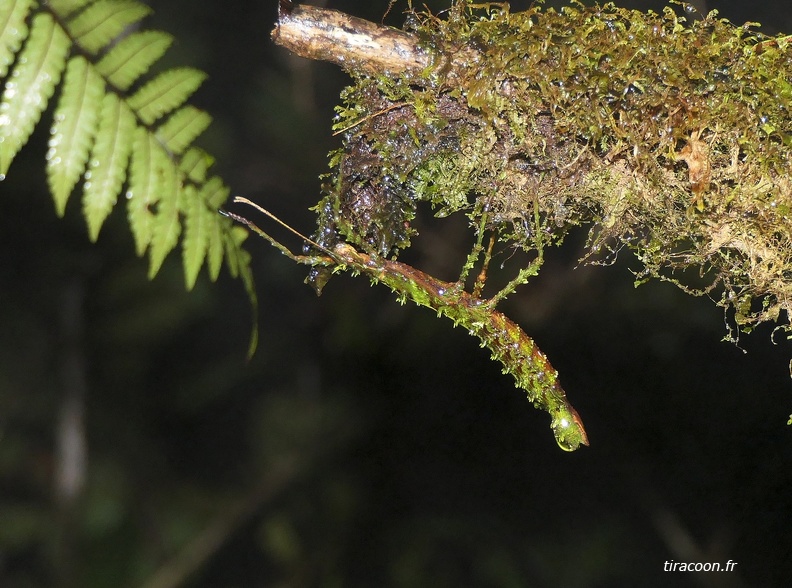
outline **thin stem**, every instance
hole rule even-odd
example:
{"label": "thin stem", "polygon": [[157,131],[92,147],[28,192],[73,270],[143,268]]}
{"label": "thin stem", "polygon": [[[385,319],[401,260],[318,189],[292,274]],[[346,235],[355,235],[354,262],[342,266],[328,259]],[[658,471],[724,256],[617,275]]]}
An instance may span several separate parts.
{"label": "thin stem", "polygon": [[536,236],[535,241],[537,256],[528,267],[521,269],[516,277],[512,280],[494,296],[487,301],[488,307],[493,308],[500,302],[515,291],[517,287],[525,284],[532,277],[538,274],[539,269],[543,263],[543,245],[541,227],[541,217],[540,217],[538,204],[535,200],[533,205],[535,232]]}
{"label": "thin stem", "polygon": [[516,288],[527,283],[530,278],[538,274],[538,271],[542,264],[542,260],[540,256],[527,267],[520,270],[517,276],[513,279],[502,289],[485,303],[493,309],[499,303],[514,292]]}
{"label": "thin stem", "polygon": [[495,235],[491,234],[486,252],[485,253],[484,259],[481,270],[478,275],[473,289],[472,294],[474,297],[479,298],[480,296],[486,281],[488,268],[491,260],[495,239]]}
{"label": "thin stem", "polygon": [[461,271],[458,281],[463,287],[471,271],[475,265],[483,249],[483,238],[488,217],[486,206],[482,212],[477,234],[477,239],[475,244],[470,253],[469,253]]}

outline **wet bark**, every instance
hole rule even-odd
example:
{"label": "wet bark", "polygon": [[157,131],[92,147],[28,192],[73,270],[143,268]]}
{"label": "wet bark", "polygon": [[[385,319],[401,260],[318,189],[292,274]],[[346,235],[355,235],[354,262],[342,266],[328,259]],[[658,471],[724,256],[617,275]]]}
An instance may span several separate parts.
{"label": "wet bark", "polygon": [[408,33],[391,27],[380,25],[330,9],[311,6],[294,6],[291,2],[282,0],[280,4],[278,22],[272,33],[272,38],[275,43],[302,57],[334,63],[346,70],[373,75],[393,73],[418,73],[430,64],[428,53],[419,48],[416,38]]}

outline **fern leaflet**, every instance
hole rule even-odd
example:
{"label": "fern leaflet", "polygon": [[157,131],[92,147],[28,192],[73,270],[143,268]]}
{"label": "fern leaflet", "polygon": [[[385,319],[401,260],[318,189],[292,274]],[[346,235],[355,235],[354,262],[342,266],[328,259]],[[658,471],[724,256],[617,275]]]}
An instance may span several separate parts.
{"label": "fern leaflet", "polygon": [[107,93],[102,100],[97,134],[85,176],[83,206],[83,212],[88,224],[89,234],[92,241],[96,241],[100,229],[115,203],[125,177],[135,123],[133,114],[127,105],[113,93]]}
{"label": "fern leaflet", "polygon": [[[215,279],[219,273],[224,256],[224,245],[222,239],[222,229],[219,217],[216,215],[212,217],[210,227],[210,238],[208,243],[207,260],[209,274]],[[211,203],[215,202],[220,203],[225,202],[229,195],[229,190],[219,179],[215,177],[206,182],[203,188],[202,194],[202,198],[206,201]]]}
{"label": "fern leaflet", "polygon": [[50,190],[54,199],[58,215],[63,216],[68,198],[84,170],[98,122],[98,108],[104,92],[104,84],[101,78],[83,57],[77,56],[68,61],[62,92],[63,97],[55,112],[47,156],[47,173]]}
{"label": "fern leaflet", "polygon": [[151,245],[150,258],[149,277],[156,275],[168,253],[176,246],[181,232],[181,227],[179,215],[180,207],[179,180],[175,169],[171,166],[163,166],[160,170],[161,181],[159,189],[161,195],[156,211],[152,217]]}
{"label": "fern leaflet", "polygon": [[143,255],[151,242],[151,229],[153,217],[153,208],[159,197],[157,181],[157,167],[154,160],[158,156],[165,157],[154,136],[149,133],[142,127],[138,127],[135,132],[132,160],[130,166],[130,174],[126,196],[128,200],[127,213],[129,223],[135,242],[138,255]]}
{"label": "fern leaflet", "polygon": [[[214,158],[210,155],[199,148],[195,147],[190,147],[182,157],[180,169],[184,172],[191,181],[198,183],[205,182],[208,170],[214,164]],[[221,200],[217,206],[225,201]]]}
{"label": "fern leaflet", "polygon": [[159,127],[156,133],[161,142],[173,153],[181,154],[192,142],[199,135],[207,128],[211,121],[211,117],[206,113],[194,107],[188,105],[183,107],[170,116],[168,120]]}
{"label": "fern leaflet", "polygon": [[151,124],[183,103],[198,87],[206,77],[202,72],[191,68],[176,68],[162,73],[143,87],[129,99],[129,104],[145,124]]}
{"label": "fern leaflet", "polygon": [[64,17],[68,17],[72,16],[80,9],[81,9],[91,2],[93,0],[48,0],[48,3],[52,8],[55,13]]}
{"label": "fern leaflet", "polygon": [[117,37],[129,26],[136,23],[151,12],[150,8],[133,0],[97,0],[71,19],[68,25],[69,31],[80,47],[91,53],[98,53]]}
{"label": "fern leaflet", "polygon": [[96,65],[96,69],[109,83],[124,92],[164,54],[173,42],[173,38],[168,34],[158,31],[143,31],[133,33],[122,39],[107,52]]}
{"label": "fern leaflet", "polygon": [[12,161],[21,148],[28,140],[61,76],[69,48],[69,37],[56,23],[51,14],[39,13],[33,17],[27,40],[5,85],[0,110],[0,136],[3,140],[0,144],[0,175],[5,176]]}
{"label": "fern leaflet", "polygon": [[0,78],[5,77],[12,62],[14,55],[19,49],[23,39],[28,35],[28,27],[25,19],[30,7],[32,0],[6,0],[0,7]]}
{"label": "fern leaflet", "polygon": [[188,289],[194,285],[206,254],[210,237],[210,223],[214,215],[210,215],[205,207],[200,205],[200,201],[194,187],[189,186],[186,192],[186,212],[183,257],[183,261]]}

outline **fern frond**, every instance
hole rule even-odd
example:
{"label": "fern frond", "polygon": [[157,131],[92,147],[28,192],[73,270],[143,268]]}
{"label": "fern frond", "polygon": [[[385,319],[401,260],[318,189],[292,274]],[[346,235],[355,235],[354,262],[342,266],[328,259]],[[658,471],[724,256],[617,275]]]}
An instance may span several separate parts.
{"label": "fern frond", "polygon": [[211,124],[211,117],[206,113],[194,107],[188,105],[183,107],[170,116],[168,120],[157,129],[156,135],[165,146],[173,153],[180,154]]}
{"label": "fern frond", "polygon": [[173,37],[161,31],[142,31],[130,34],[122,39],[108,51],[96,65],[96,69],[109,83],[124,92],[164,54],[173,42]]}
{"label": "fern frond", "polygon": [[0,110],[0,161],[0,176],[5,176],[12,161],[18,152],[28,140],[61,76],[70,44],[69,38],[49,14],[39,13],[34,16],[27,40],[5,85]]}
{"label": "fern frond", "polygon": [[63,216],[68,198],[81,176],[85,171],[87,161],[98,123],[98,117],[104,93],[104,82],[83,56],[76,56],[68,61],[62,92],[62,97],[55,112],[47,156],[47,173],[50,190],[54,199],[58,215]]}
{"label": "fern frond", "polygon": [[176,68],[163,72],[144,86],[128,100],[130,106],[145,124],[151,124],[185,102],[206,78],[206,74],[193,68]]}
{"label": "fern frond", "polygon": [[46,160],[47,181],[59,216],[64,214],[71,193],[82,183],[82,208],[91,241],[96,240],[120,193],[126,193],[127,217],[139,257],[149,252],[149,277],[154,277],[180,240],[186,288],[192,289],[205,262],[210,279],[216,280],[224,262],[233,276],[241,278],[255,310],[256,306],[249,255],[240,249],[245,236],[217,211],[229,196],[229,190],[219,178],[209,176],[214,157],[192,144],[211,122],[211,116],[185,102],[207,77],[204,73],[188,67],[166,70],[147,81],[131,97],[128,90],[152,68],[174,41],[165,32],[127,30],[152,11],[137,0],[0,0],[0,87],[4,88],[0,105],[0,180],[7,173],[18,152],[27,143],[63,76],[56,104]]}
{"label": "fern frond", "polygon": [[152,12],[149,7],[133,0],[98,0],[88,6],[67,23],[67,28],[80,46],[89,52],[96,54],[122,33],[127,27],[139,21]]}
{"label": "fern frond", "polygon": [[26,17],[31,7],[32,0],[5,0],[0,5],[0,79],[6,75],[16,53],[19,49],[23,39],[28,35],[28,28],[26,22]]}

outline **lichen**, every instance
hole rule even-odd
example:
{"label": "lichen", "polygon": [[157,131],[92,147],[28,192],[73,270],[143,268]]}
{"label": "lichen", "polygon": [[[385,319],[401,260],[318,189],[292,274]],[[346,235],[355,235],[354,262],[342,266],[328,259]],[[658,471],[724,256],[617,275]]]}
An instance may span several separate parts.
{"label": "lichen", "polygon": [[[658,277],[672,281],[697,294],[721,290],[720,305],[733,309],[736,324],[744,330],[789,312],[792,298],[792,157],[792,42],[789,37],[763,37],[752,25],[736,26],[711,12],[703,17],[670,5],[659,14],[619,8],[612,4],[590,7],[575,3],[558,11],[536,4],[525,12],[511,13],[507,4],[456,1],[443,17],[412,11],[406,27],[429,53],[433,64],[419,75],[358,76],[344,94],[334,127],[343,137],[343,148],[333,154],[324,197],[317,207],[320,228],[315,240],[328,249],[342,239],[380,257],[394,257],[410,244],[417,202],[431,202],[437,214],[467,213],[474,231],[491,231],[506,245],[539,252],[548,243],[560,243],[572,225],[590,226],[587,259],[597,261],[626,246],[644,263],[637,280]],[[684,285],[679,278],[691,267],[705,279]],[[327,276],[314,269],[313,283],[320,288]]]}

